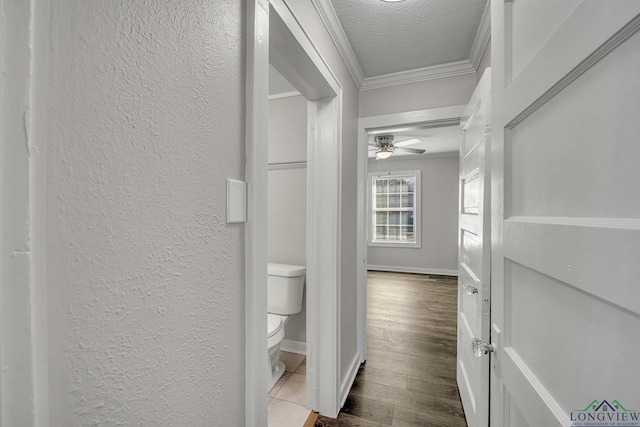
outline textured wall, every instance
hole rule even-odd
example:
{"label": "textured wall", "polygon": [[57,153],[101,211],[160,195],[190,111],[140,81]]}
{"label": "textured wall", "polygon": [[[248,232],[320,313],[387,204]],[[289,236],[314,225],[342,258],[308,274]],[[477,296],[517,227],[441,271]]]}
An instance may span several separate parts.
{"label": "textured wall", "polygon": [[396,267],[407,267],[409,272],[415,269],[448,270],[457,271],[458,251],[457,239],[458,231],[458,187],[459,161],[457,155],[450,157],[418,158],[392,158],[381,161],[369,160],[369,172],[411,170],[421,170],[421,204],[422,208],[421,215],[422,232],[421,239],[421,248],[394,248],[369,246],[367,260],[369,265],[374,265]]}
{"label": "textured wall", "polygon": [[70,0],[51,3],[50,100],[50,140],[47,157],[47,263],[49,298],[51,425],[237,425],[244,417],[244,386],[243,227],[225,224],[225,177],[244,178],[243,102],[244,90],[242,20],[241,2],[221,0],[154,1],[138,0]]}

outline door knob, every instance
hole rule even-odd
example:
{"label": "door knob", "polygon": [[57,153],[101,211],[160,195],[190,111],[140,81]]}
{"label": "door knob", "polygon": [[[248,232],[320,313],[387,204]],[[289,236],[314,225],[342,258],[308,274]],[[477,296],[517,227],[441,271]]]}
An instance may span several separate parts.
{"label": "door knob", "polygon": [[469,285],[465,287],[465,291],[467,295],[473,295],[478,293],[478,288],[474,287]]}
{"label": "door knob", "polygon": [[472,352],[473,350],[475,356],[477,357],[481,357],[485,355],[494,351],[494,349],[493,345],[487,343],[475,337],[472,341]]}

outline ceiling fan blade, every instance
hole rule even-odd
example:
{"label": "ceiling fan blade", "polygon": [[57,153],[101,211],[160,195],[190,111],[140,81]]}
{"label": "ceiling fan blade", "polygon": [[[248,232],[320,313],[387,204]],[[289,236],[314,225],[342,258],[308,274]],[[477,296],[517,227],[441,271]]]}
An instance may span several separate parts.
{"label": "ceiling fan blade", "polygon": [[396,146],[395,152],[402,153],[418,154],[422,154],[426,152],[426,150],[422,149],[418,149],[403,147],[398,147]]}
{"label": "ceiling fan blade", "polygon": [[373,142],[369,142],[368,144],[369,146],[378,147],[379,145],[377,143]]}
{"label": "ceiling fan blade", "polygon": [[414,139],[410,139],[403,141],[402,141],[395,143],[394,144],[395,147],[404,147],[410,145],[416,144],[417,143],[422,142],[422,139],[416,138],[412,138]]}

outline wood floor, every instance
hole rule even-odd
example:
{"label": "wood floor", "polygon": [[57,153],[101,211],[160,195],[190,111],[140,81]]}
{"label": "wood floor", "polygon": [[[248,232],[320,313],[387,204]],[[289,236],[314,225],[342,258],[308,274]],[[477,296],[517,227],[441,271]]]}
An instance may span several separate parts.
{"label": "wood floor", "polygon": [[388,426],[401,427],[418,426],[441,427],[467,427],[456,383],[456,335],[457,277],[381,272],[374,271],[368,274],[368,297],[367,360],[361,367],[344,406],[336,420],[320,416],[315,426],[336,427],[352,426],[365,427],[379,427]]}

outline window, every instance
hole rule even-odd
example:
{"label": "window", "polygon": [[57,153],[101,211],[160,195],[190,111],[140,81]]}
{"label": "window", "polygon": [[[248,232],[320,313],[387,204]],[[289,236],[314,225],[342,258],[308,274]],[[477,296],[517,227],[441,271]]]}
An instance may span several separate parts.
{"label": "window", "polygon": [[373,173],[369,175],[371,220],[369,246],[409,247],[421,248],[420,235],[420,214],[419,210],[420,204],[419,192],[420,182],[420,171],[404,171],[398,172]]}

